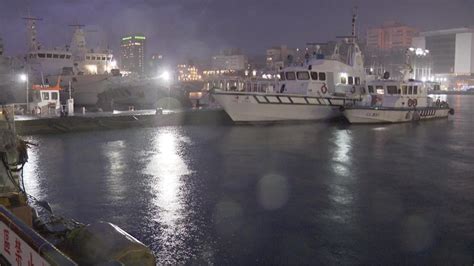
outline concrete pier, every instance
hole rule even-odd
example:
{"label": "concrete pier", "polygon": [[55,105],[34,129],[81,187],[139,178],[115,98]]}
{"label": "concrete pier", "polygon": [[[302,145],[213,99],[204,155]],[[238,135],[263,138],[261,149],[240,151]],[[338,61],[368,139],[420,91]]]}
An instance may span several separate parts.
{"label": "concrete pier", "polygon": [[42,118],[19,116],[15,118],[16,122],[17,133],[21,135],[61,133],[81,131],[118,129],[122,128],[137,127],[171,126],[182,125],[200,125],[229,124],[233,122],[223,110],[202,110],[186,110],[171,112],[165,112],[161,114],[154,111],[142,111],[114,113],[110,112],[106,113],[98,113],[87,115],[80,115],[65,117]]}

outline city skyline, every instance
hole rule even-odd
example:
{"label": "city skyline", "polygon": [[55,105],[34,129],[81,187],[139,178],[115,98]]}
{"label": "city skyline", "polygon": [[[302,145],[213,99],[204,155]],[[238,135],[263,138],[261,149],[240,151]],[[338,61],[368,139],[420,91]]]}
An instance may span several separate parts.
{"label": "city skyline", "polygon": [[[25,22],[21,19],[30,9],[30,15],[43,18],[38,24],[39,40],[46,47],[59,47],[69,43],[73,31],[67,25],[75,23],[85,23],[89,48],[109,46],[117,57],[120,45],[120,37],[131,32],[143,32],[148,38],[148,57],[151,53],[160,52],[178,61],[187,58],[206,58],[227,47],[238,47],[250,55],[263,54],[268,47],[283,44],[293,47],[301,46],[310,41],[323,41],[332,40],[337,35],[345,35],[350,33],[350,16],[353,6],[358,6],[358,28],[361,32],[361,37],[365,37],[364,31],[369,27],[378,25],[391,20],[395,20],[422,30],[429,30],[474,25],[474,18],[470,15],[474,7],[474,0],[458,0],[454,1],[440,0],[429,1],[423,0],[414,1],[402,0],[394,2],[384,0],[356,1],[346,0],[334,1],[324,0],[320,2],[301,0],[290,3],[279,1],[225,1],[203,0],[181,1],[148,1],[144,0],[122,1],[88,1],[60,0],[32,1],[27,5],[26,1],[2,1],[0,35],[3,39],[5,54],[16,55],[26,51],[26,35]],[[457,14],[452,17],[446,14]]]}

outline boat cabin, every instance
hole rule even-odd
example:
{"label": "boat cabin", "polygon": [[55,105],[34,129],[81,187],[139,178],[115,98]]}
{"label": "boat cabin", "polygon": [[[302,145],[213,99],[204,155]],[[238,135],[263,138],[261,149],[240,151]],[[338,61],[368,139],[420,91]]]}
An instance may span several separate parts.
{"label": "boat cabin", "polygon": [[60,96],[59,94],[61,89],[59,85],[52,87],[48,85],[32,85],[33,97],[33,102],[29,105],[30,110],[33,114],[40,115],[57,115],[60,110],[61,106],[60,101]]}
{"label": "boat cabin", "polygon": [[423,82],[411,80],[402,82],[394,80],[375,80],[368,83],[367,88],[368,97],[366,97],[364,101],[366,105],[374,106],[393,107],[404,107],[411,108],[419,106],[421,107],[427,106],[432,103],[428,100],[432,98],[427,97],[427,89]]}

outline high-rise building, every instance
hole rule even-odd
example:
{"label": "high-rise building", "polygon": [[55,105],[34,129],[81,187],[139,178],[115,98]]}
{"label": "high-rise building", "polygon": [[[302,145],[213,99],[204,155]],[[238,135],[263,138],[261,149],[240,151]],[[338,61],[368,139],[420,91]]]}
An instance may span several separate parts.
{"label": "high-rise building", "polygon": [[141,75],[145,74],[145,57],[146,41],[146,37],[142,34],[135,34],[122,37],[121,42],[121,68],[126,71],[137,73]]}
{"label": "high-rise building", "polygon": [[367,48],[372,49],[388,50],[397,49],[405,49],[411,47],[412,39],[415,35],[417,31],[416,29],[399,23],[393,22],[385,22],[382,26],[370,28],[367,31]]}
{"label": "high-rise building", "polygon": [[467,75],[470,75],[474,73],[474,28],[453,28],[455,29],[437,30],[435,31],[421,32],[418,37],[413,38],[413,48],[424,50],[428,50],[433,62],[433,74]]}

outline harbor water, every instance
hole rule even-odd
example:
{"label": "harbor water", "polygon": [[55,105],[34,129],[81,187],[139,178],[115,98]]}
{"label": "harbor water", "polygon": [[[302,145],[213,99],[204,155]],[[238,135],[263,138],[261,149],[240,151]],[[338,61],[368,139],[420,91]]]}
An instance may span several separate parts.
{"label": "harbor water", "polygon": [[105,220],[116,224],[152,248],[161,264],[322,264],[326,265],[343,264],[459,264],[472,265],[474,250],[474,96],[446,96],[456,114],[446,119],[416,123],[385,125],[352,125],[342,122],[322,123],[256,125],[183,126],[131,129],[29,136],[25,139],[40,145],[31,149],[29,161],[25,169],[26,192],[50,203],[56,214],[86,222]]}

